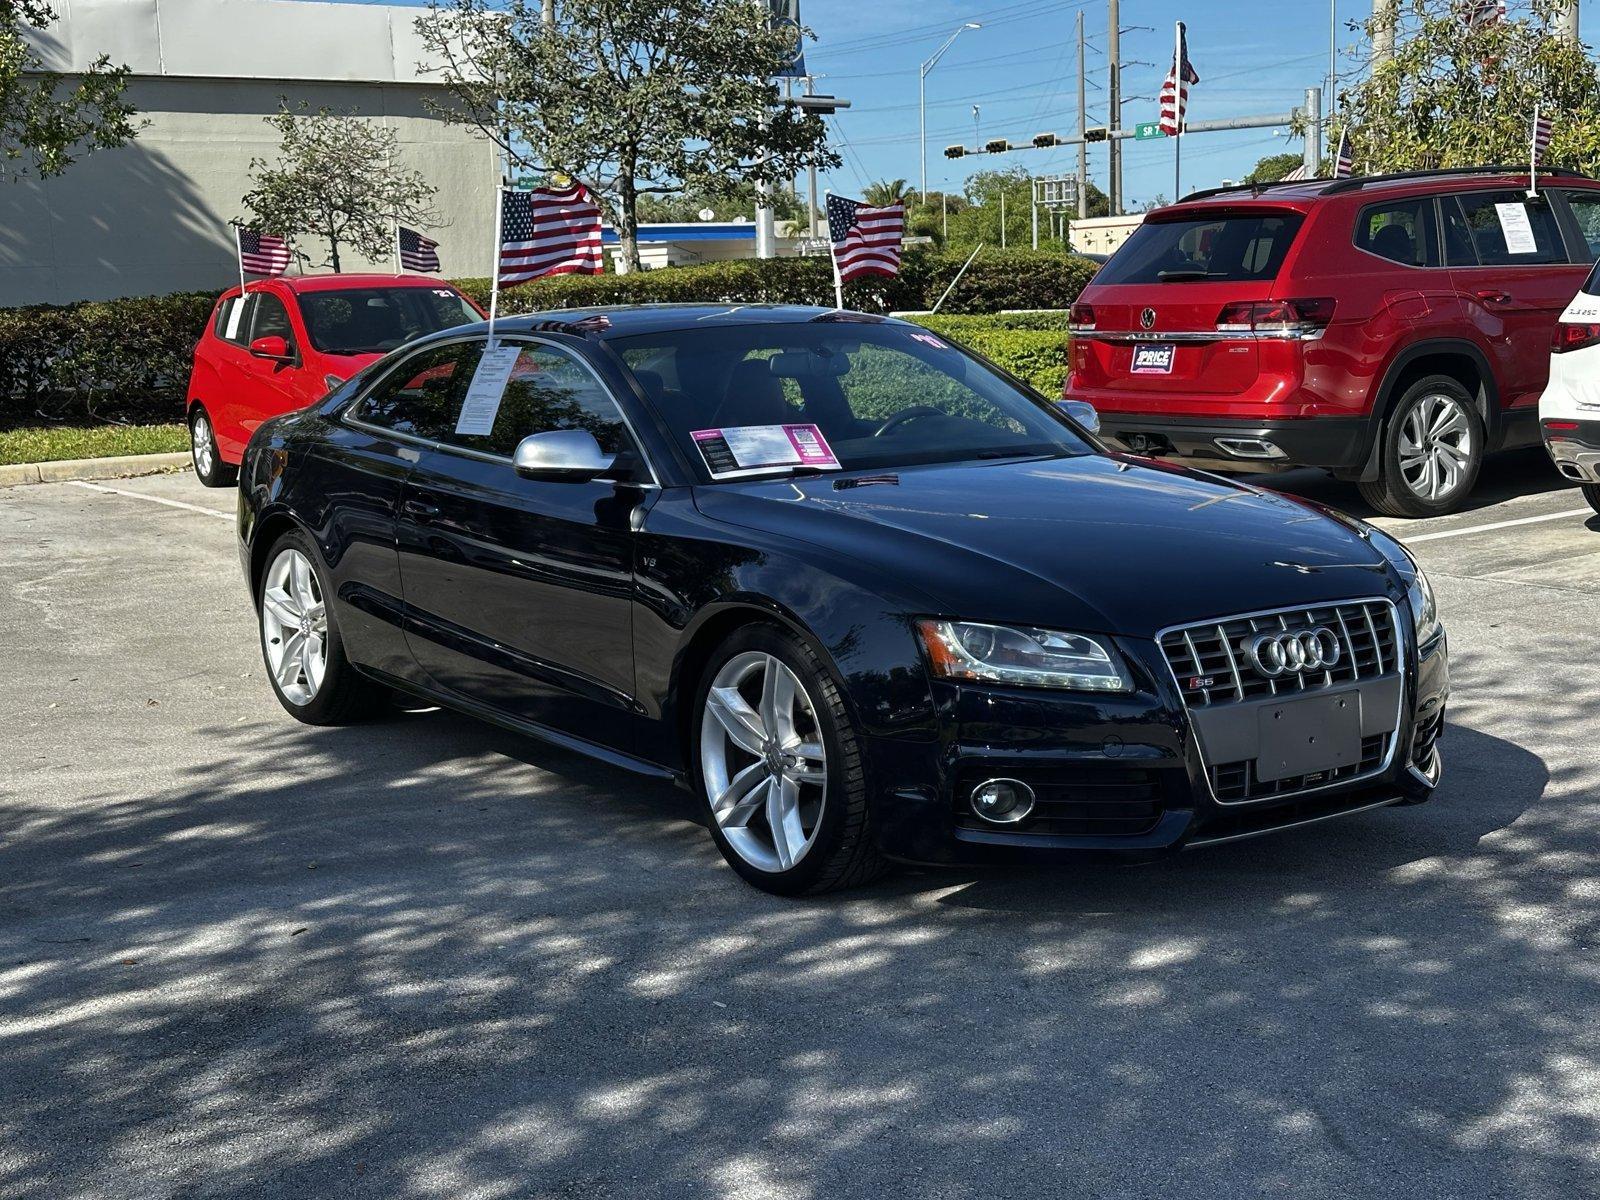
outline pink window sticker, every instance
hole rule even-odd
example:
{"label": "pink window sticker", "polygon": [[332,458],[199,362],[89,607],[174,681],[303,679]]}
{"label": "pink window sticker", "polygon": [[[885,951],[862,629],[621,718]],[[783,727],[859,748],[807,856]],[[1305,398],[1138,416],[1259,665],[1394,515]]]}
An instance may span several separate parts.
{"label": "pink window sticker", "polygon": [[837,468],[839,463],[818,427],[814,425],[784,425],[784,430],[795,450],[802,465]]}
{"label": "pink window sticker", "polygon": [[936,336],[928,333],[919,332],[910,334],[912,339],[930,346],[937,349],[942,349],[946,348],[946,344]]}

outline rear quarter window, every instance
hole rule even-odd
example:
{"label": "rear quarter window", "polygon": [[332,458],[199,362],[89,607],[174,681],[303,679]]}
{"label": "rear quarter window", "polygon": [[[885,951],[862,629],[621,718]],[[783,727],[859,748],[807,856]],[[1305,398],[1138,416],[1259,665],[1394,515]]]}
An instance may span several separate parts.
{"label": "rear quarter window", "polygon": [[1269,281],[1275,279],[1304,221],[1300,213],[1240,214],[1236,213],[1202,214],[1172,220],[1146,221],[1097,273],[1094,282],[1101,285],[1188,282]]}

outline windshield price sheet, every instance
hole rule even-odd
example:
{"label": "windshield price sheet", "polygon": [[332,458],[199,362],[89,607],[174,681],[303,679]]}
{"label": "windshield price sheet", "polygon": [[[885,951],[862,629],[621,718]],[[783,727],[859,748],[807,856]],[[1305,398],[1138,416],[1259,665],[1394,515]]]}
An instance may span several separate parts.
{"label": "windshield price sheet", "polygon": [[797,467],[836,471],[841,467],[819,428],[812,424],[787,424],[771,426],[729,427],[694,431],[690,434],[714,478],[727,478]]}

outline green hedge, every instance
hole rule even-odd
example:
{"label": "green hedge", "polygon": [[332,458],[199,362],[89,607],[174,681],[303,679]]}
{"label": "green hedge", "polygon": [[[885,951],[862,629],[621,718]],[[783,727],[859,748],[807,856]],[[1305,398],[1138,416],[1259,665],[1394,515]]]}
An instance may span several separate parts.
{"label": "green hedge", "polygon": [[[193,348],[217,293],[191,292],[164,296],[0,309],[0,429],[56,424],[92,425],[110,421],[141,423],[180,421]],[[1061,315],[999,314],[1002,309],[1065,309],[1096,270],[1089,260],[1052,252],[986,250],[975,260],[928,327],[976,349],[1052,394],[1059,393],[1064,327]],[[620,276],[556,277],[511,289],[500,296],[503,313],[625,303],[709,301],[833,304],[831,265],[826,257],[723,262]],[[929,310],[962,267],[961,256],[912,251],[897,278],[858,281],[845,288],[846,306],[872,312]],[[487,303],[487,279],[455,280],[464,292]]]}

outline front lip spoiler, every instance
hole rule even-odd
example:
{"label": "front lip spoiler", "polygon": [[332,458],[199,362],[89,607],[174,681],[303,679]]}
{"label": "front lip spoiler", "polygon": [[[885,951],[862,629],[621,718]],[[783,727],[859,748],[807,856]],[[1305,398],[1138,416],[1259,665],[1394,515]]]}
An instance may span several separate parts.
{"label": "front lip spoiler", "polygon": [[1393,795],[1364,805],[1311,816],[1276,825],[1207,837],[1202,834],[1191,839],[1181,847],[1185,850],[1220,845],[1283,832],[1306,826],[1391,806],[1401,802],[1403,797],[1399,795]]}

